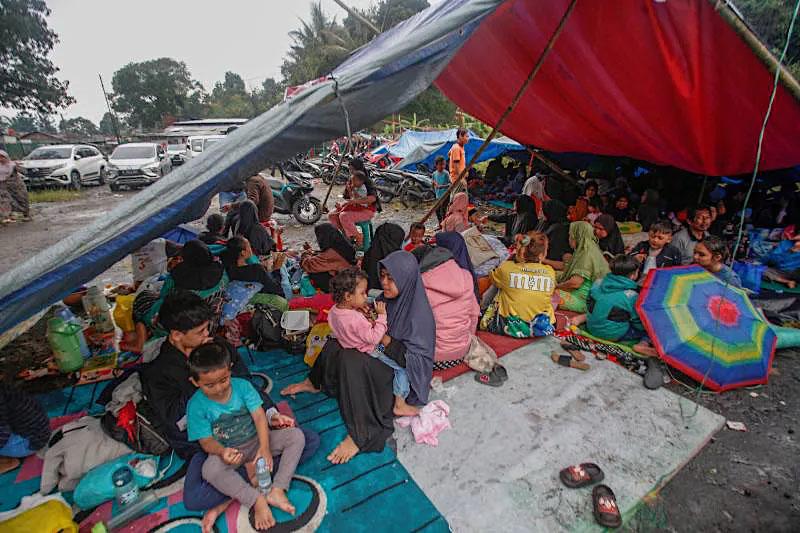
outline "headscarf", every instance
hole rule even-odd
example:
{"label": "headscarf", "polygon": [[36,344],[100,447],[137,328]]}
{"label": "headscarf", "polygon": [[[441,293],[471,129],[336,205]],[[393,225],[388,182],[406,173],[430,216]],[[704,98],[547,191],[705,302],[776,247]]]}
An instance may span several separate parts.
{"label": "headscarf", "polygon": [[0,156],[5,157],[7,161],[6,163],[0,164],[0,181],[5,181],[14,174],[15,166],[15,162],[11,161],[10,157],[6,151],[0,149]]}
{"label": "headscarf", "polygon": [[547,228],[558,223],[563,223],[567,222],[567,206],[559,200],[552,199],[544,203],[543,208],[544,215],[547,221]]}
{"label": "headscarf", "polygon": [[408,403],[427,403],[432,373],[436,336],[436,326],[432,310],[428,300],[420,274],[417,261],[411,253],[401,250],[392,253],[380,262],[380,266],[386,269],[393,279],[399,291],[398,297],[386,300],[388,326],[388,335],[394,340],[402,342],[406,348],[406,368],[412,391]]}
{"label": "headscarf", "polygon": [[437,246],[443,247],[449,250],[452,254],[454,259],[458,265],[472,276],[477,298],[479,294],[477,282],[477,277],[472,263],[469,254],[465,240],[461,234],[456,232],[439,232],[435,237]]}
{"label": "headscarf", "polygon": [[580,276],[593,282],[609,273],[609,267],[599,247],[592,226],[588,222],[579,221],[570,223],[569,230],[569,237],[576,242],[573,257],[566,265],[565,269],[558,278],[559,283],[565,281],[576,275]]}
{"label": "headscarf", "polygon": [[184,245],[181,254],[183,260],[170,272],[176,288],[191,290],[206,290],[217,286],[223,277],[224,269],[222,264],[215,260],[208,247],[204,242],[195,239],[188,242]]}
{"label": "headscarf", "polygon": [[518,234],[522,234],[536,229],[538,222],[538,218],[536,214],[536,205],[531,197],[524,195],[519,195],[516,200],[516,215],[515,215],[509,238],[513,238]]}
{"label": "headscarf", "polygon": [[258,214],[258,209],[254,202],[245,199],[239,206],[234,225],[234,235],[239,235],[248,239],[254,251],[257,255],[267,255],[274,249],[275,244],[266,229],[261,225]]}
{"label": "headscarf", "polygon": [[366,252],[364,257],[363,264],[368,276],[368,289],[381,289],[378,263],[391,253],[400,249],[402,245],[405,235],[403,230],[399,225],[387,222],[377,227],[374,234],[370,247]]}
{"label": "headscarf", "polygon": [[320,250],[324,252],[329,249],[333,249],[344,259],[351,264],[355,262],[355,250],[351,244],[347,241],[341,232],[336,227],[329,223],[323,223],[315,226],[314,231]]}
{"label": "headscarf", "polygon": [[424,273],[435,268],[448,261],[453,259],[453,255],[449,250],[443,247],[427,245],[422,245],[415,248],[411,253],[417,260],[419,264],[420,273]]}
{"label": "headscarf", "polygon": [[445,216],[442,222],[442,229],[445,231],[455,231],[460,232],[465,230],[469,227],[468,214],[468,196],[466,192],[462,192],[455,194]]}
{"label": "headscarf", "polygon": [[607,236],[598,242],[601,251],[610,253],[613,255],[624,253],[624,244],[620,230],[613,216],[609,214],[602,214],[597,218],[595,223],[600,225],[608,232]]}

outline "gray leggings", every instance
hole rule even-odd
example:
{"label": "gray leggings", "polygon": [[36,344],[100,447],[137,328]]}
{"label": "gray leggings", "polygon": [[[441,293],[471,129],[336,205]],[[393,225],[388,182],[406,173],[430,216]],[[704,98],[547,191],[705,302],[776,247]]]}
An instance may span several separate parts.
{"label": "gray leggings", "polygon": [[[238,467],[226,464],[219,455],[209,455],[202,467],[202,477],[220,492],[238,501],[245,506],[252,507],[259,495],[259,491],[240,476],[237,471]],[[273,475],[273,486],[287,490],[305,445],[305,438],[301,430],[295,427],[277,430],[270,430],[269,436],[270,450],[273,455],[281,455],[280,462],[277,472]],[[237,448],[243,455],[245,462],[253,461],[257,455],[259,444],[257,436]]]}

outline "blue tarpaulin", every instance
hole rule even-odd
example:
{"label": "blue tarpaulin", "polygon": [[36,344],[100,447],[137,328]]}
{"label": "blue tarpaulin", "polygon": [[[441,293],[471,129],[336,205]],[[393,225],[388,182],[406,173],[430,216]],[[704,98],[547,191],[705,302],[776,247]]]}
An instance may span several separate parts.
{"label": "blue tarpaulin", "polygon": [[[394,156],[404,158],[396,167],[403,169],[413,169],[418,164],[423,163],[432,169],[436,157],[441,156],[447,159],[449,151],[456,140],[456,129],[423,132],[407,131],[398,139],[397,143],[388,147],[389,153]],[[476,162],[477,163],[488,160],[512,151],[524,151],[525,147],[507,137],[493,139]],[[469,140],[465,146],[466,158],[468,162],[485,140],[468,130]]]}

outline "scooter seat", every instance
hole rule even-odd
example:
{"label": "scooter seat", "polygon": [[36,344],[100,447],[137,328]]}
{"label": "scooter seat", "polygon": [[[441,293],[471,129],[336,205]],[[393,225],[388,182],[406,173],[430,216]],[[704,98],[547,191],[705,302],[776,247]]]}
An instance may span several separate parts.
{"label": "scooter seat", "polygon": [[283,187],[284,183],[285,182],[281,179],[273,178],[269,177],[271,178],[266,178],[266,180],[268,184],[271,189],[279,190]]}

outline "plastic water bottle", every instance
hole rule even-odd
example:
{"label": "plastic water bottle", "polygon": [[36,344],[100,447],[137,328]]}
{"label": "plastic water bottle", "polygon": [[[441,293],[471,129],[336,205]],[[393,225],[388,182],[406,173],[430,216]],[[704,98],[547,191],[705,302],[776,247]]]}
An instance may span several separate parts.
{"label": "plastic water bottle", "polygon": [[68,307],[62,305],[56,309],[54,316],[61,318],[65,323],[74,324],[80,327],[81,331],[76,335],[79,343],[81,355],[86,359],[91,357],[92,354],[85,337],[83,333],[83,325],[80,320],[72,312]]}
{"label": "plastic water bottle", "polygon": [[256,463],[256,474],[259,491],[266,496],[272,484],[272,480],[271,475],[264,458],[260,456]]}
{"label": "plastic water bottle", "polygon": [[84,358],[81,351],[79,338],[82,337],[82,332],[80,327],[74,324],[68,323],[59,317],[54,317],[48,320],[46,335],[51,348],[53,351],[55,361],[60,371],[64,373],[70,373],[81,369],[84,364]]}
{"label": "plastic water bottle", "polygon": [[116,470],[112,475],[112,480],[118,505],[123,508],[136,503],[139,498],[139,489],[135,482],[132,469],[129,466],[125,465]]}
{"label": "plastic water bottle", "polygon": [[142,492],[135,502],[127,505],[118,510],[107,523],[107,530],[113,531],[144,514],[152,506],[160,499],[153,490],[149,490]]}
{"label": "plastic water bottle", "polygon": [[109,304],[100,288],[92,285],[82,299],[85,311],[91,318],[97,331],[101,333],[114,332],[114,324],[111,317]]}

